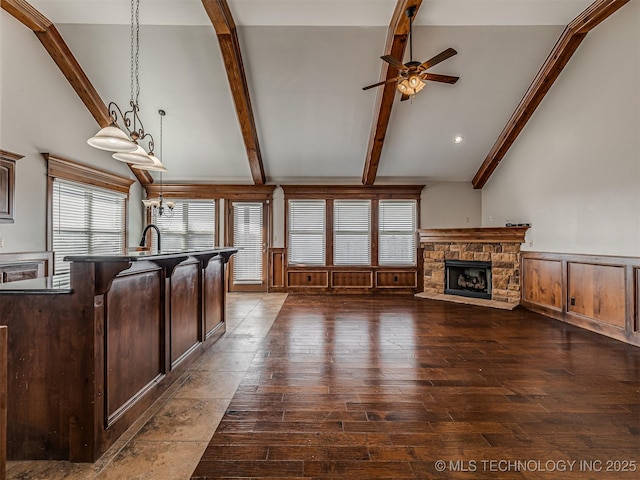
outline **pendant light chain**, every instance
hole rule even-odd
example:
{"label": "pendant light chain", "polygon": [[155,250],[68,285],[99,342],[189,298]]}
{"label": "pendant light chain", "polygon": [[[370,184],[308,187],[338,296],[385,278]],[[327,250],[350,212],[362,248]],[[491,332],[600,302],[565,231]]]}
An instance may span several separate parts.
{"label": "pendant light chain", "polygon": [[135,97],[135,102],[137,106],[138,102],[138,99],[140,91],[139,78],[139,22],[139,6],[140,0],[136,0],[135,21],[135,29],[136,27],[135,36],[135,43],[136,47],[135,56],[135,84],[136,88]]}

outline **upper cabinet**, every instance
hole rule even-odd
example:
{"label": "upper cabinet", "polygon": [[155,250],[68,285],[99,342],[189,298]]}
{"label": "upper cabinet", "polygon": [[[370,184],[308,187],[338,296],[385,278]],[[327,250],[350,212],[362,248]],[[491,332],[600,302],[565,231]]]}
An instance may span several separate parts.
{"label": "upper cabinet", "polygon": [[0,223],[13,223],[15,190],[15,162],[23,157],[23,156],[0,149]]}

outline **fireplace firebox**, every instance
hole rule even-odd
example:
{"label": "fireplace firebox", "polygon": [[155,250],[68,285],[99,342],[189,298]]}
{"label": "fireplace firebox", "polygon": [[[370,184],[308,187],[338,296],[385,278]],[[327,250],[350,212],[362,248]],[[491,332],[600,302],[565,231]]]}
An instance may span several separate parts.
{"label": "fireplace firebox", "polygon": [[445,293],[455,295],[478,298],[491,299],[491,262],[473,261],[445,260]]}

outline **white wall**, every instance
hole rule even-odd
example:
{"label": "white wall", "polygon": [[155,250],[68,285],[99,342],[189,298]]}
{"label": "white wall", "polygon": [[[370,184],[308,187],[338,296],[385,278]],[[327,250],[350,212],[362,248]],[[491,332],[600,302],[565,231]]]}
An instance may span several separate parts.
{"label": "white wall", "polygon": [[[130,178],[134,178],[126,165],[112,159],[109,153],[93,149],[86,144],[86,140],[98,130],[98,125],[33,33],[3,10],[0,19],[0,53],[2,78],[1,89],[1,115],[0,148],[25,156],[16,163],[16,189],[14,224],[0,224],[0,235],[4,241],[4,247],[0,249],[0,253],[35,251],[46,250],[46,165],[41,153],[46,152],[116,173]],[[142,190],[137,182],[131,190],[129,213],[129,230],[130,244],[135,244],[140,236],[143,219],[140,200]]]}
{"label": "white wall", "polygon": [[434,228],[471,228],[481,226],[482,198],[481,191],[473,189],[471,182],[435,182],[427,185],[423,190],[421,196],[421,228],[425,229]]}
{"label": "white wall", "polygon": [[547,252],[640,256],[640,2],[635,1],[628,4],[589,33],[484,189],[482,195],[482,222],[484,226],[501,226],[507,221],[532,223],[524,249]]}

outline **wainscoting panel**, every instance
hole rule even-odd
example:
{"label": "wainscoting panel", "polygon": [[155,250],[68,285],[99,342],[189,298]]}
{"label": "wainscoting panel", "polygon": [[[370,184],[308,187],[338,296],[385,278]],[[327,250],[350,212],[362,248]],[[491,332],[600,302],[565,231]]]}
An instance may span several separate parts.
{"label": "wainscoting panel", "polygon": [[522,252],[523,274],[522,305],[528,309],[640,347],[640,258],[529,252]]}
{"label": "wainscoting panel", "polygon": [[573,262],[568,262],[568,311],[601,321],[624,329],[626,321],[625,314],[625,266],[597,265]]}
{"label": "wainscoting panel", "polygon": [[353,288],[369,288],[373,287],[373,275],[371,271],[332,271],[332,287]]}
{"label": "wainscoting panel", "polygon": [[533,303],[560,311],[562,310],[563,303],[562,286],[562,262],[559,260],[549,260],[533,258],[529,258],[523,253],[523,279],[522,300]]}

